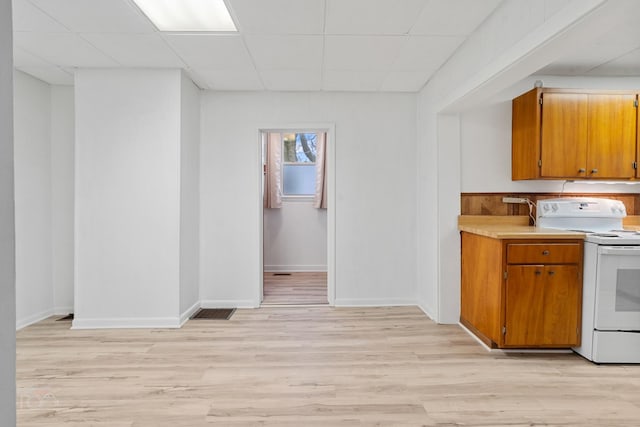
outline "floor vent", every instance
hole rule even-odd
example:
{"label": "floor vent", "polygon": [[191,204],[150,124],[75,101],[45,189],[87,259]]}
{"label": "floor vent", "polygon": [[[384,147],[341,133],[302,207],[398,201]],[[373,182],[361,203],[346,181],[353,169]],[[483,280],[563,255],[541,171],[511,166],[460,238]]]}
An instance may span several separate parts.
{"label": "floor vent", "polygon": [[217,308],[215,309],[201,309],[192,316],[191,319],[211,319],[228,320],[232,316],[236,309],[234,308]]}
{"label": "floor vent", "polygon": [[68,314],[68,315],[61,318],[57,319],[57,321],[72,321],[74,318],[74,314],[72,313],[70,314]]}

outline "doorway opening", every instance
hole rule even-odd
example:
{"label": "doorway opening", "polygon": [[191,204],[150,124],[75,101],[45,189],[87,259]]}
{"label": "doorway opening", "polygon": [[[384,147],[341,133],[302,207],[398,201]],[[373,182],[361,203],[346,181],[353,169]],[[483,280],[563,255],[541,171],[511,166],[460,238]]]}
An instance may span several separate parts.
{"label": "doorway opening", "polygon": [[335,289],[333,278],[333,228],[335,211],[332,203],[333,163],[332,131],[325,128],[281,128],[260,130],[261,224],[262,249],[261,258],[262,273],[260,292],[261,305],[304,305],[333,304]]}

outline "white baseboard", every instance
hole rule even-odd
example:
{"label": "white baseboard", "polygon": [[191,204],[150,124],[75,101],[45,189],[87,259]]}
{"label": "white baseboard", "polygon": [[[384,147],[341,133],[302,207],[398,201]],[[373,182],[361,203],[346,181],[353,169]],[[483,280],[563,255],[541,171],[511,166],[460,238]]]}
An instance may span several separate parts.
{"label": "white baseboard", "polygon": [[260,306],[259,302],[252,300],[204,300],[200,301],[200,308],[257,308]]}
{"label": "white baseboard", "polygon": [[432,310],[423,303],[418,303],[417,307],[418,306],[428,318],[437,323],[437,321],[431,313],[433,312]]}
{"label": "white baseboard", "polygon": [[376,307],[399,306],[416,306],[418,305],[415,299],[390,298],[384,299],[348,299],[336,298],[334,306],[339,307]]}
{"label": "white baseboard", "polygon": [[75,317],[73,321],[71,329],[103,329],[146,328],[152,329],[159,328],[180,328],[180,319],[176,317],[150,318],[109,318],[105,319],[79,318]]}
{"label": "white baseboard", "polygon": [[264,265],[264,272],[327,272],[327,265]]}
{"label": "white baseboard", "polygon": [[55,314],[54,308],[52,308],[28,316],[21,319],[16,319],[16,331],[43,320]]}
{"label": "white baseboard", "polygon": [[200,309],[201,305],[200,301],[196,301],[192,306],[188,308],[185,312],[181,314],[180,319],[180,327],[182,327],[191,317],[196,311]]}

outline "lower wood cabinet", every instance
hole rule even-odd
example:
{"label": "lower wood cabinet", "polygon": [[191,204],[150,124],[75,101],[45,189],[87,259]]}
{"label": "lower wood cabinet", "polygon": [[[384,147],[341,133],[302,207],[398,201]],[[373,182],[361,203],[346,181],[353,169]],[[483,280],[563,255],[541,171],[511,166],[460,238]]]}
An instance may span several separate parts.
{"label": "lower wood cabinet", "polygon": [[578,240],[503,240],[462,232],[462,263],[461,322],[489,346],[501,348],[557,348],[578,346],[580,342],[580,333],[582,290],[582,266],[583,242]]}

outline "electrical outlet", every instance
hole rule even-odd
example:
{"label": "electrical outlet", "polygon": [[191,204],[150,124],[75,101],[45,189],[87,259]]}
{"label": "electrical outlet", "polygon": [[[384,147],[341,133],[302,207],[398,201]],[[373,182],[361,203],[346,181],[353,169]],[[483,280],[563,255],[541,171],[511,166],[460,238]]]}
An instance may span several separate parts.
{"label": "electrical outlet", "polygon": [[510,197],[503,197],[502,201],[504,202],[502,203],[524,204],[526,204],[528,203],[528,199],[524,198]]}

